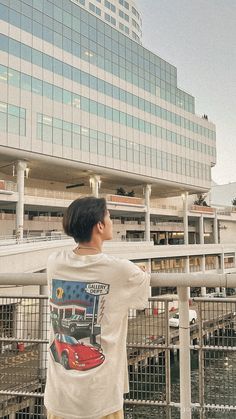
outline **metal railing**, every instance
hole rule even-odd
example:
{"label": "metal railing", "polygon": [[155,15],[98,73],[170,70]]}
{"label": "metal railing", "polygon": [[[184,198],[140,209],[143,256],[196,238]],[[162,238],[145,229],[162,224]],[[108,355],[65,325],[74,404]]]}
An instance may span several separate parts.
{"label": "metal railing", "polygon": [[56,233],[48,235],[36,236],[28,236],[24,237],[21,239],[16,235],[14,235],[0,236],[0,246],[3,246],[17,244],[33,243],[42,242],[48,242],[50,241],[70,239],[70,237],[65,234],[60,232],[56,232]]}
{"label": "metal railing", "polygon": [[[178,295],[168,296],[150,297],[148,308],[143,311],[130,310],[127,344],[130,385],[130,391],[125,400],[125,419],[135,419],[165,417],[171,419],[180,419],[236,418],[236,298],[197,298],[189,300],[189,287],[213,287],[236,288],[236,274],[179,274],[152,274],[151,285],[155,287],[178,287]],[[47,347],[49,326],[47,301],[46,274],[0,274],[0,287],[8,287],[25,286],[24,295],[4,295],[3,289],[0,294],[0,418],[14,413],[16,418],[43,418],[45,414],[43,407],[43,393],[45,384]],[[170,327],[169,320],[174,314],[173,309],[178,303],[179,327]],[[39,285],[39,295],[27,295],[27,286]],[[190,319],[191,312],[196,312],[195,317]]]}

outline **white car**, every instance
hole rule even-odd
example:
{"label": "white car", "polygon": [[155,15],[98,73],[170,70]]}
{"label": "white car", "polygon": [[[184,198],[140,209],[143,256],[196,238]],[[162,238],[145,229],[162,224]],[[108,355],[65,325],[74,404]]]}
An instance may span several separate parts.
{"label": "white car", "polygon": [[[178,328],[179,326],[179,313],[175,313],[172,317],[169,318],[169,326],[172,327]],[[189,310],[189,322],[190,324],[194,324],[196,322],[197,318],[197,314],[195,310]]]}

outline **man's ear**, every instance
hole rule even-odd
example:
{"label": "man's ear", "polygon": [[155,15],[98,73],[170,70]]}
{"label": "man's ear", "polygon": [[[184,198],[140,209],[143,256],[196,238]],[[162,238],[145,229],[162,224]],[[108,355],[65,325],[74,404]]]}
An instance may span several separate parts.
{"label": "man's ear", "polygon": [[100,220],[96,225],[99,233],[102,233],[104,228],[104,225]]}

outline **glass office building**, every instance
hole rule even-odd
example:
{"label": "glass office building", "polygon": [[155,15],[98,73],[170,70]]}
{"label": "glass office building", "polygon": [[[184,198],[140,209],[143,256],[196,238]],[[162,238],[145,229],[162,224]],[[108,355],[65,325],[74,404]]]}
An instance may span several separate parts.
{"label": "glass office building", "polygon": [[[155,183],[162,181],[208,189],[211,182],[211,168],[215,163],[216,155],[215,126],[205,117],[195,115],[194,97],[177,87],[177,68],[141,46],[141,20],[134,1],[78,0],[0,0],[0,84],[1,88],[0,107],[0,137],[1,153],[24,151],[26,158],[49,156],[83,164],[95,172],[107,168],[116,172],[134,174]],[[129,32],[123,31],[120,23],[127,26]],[[116,23],[110,21],[106,15],[112,16]],[[137,36],[132,35],[132,26]]]}

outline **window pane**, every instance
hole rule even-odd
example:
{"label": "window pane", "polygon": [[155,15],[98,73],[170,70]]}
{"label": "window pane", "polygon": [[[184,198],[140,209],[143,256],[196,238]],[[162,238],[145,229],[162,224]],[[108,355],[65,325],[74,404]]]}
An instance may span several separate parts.
{"label": "window pane", "polygon": [[[20,87],[20,73],[17,71],[10,69],[9,68],[8,75],[8,80],[9,84],[10,84],[16,87]],[[1,76],[0,79],[1,81]]]}
{"label": "window pane", "polygon": [[9,115],[8,116],[8,132],[15,134],[19,134],[19,118],[17,116]]}
{"label": "window pane", "polygon": [[25,90],[31,91],[31,76],[29,76],[25,74],[21,74],[21,88]]}
{"label": "window pane", "polygon": [[7,128],[7,124],[6,123],[7,119],[7,115],[6,114],[1,112],[1,107],[0,109],[0,131],[5,132],[6,132]]}

